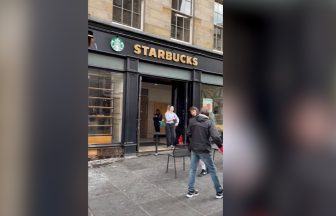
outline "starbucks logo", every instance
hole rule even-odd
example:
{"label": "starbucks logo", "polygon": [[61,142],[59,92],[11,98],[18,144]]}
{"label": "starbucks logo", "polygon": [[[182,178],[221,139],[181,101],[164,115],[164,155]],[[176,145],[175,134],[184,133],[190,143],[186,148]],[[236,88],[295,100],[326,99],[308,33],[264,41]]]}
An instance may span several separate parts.
{"label": "starbucks logo", "polygon": [[119,52],[123,50],[124,48],[124,42],[118,37],[114,37],[111,39],[111,43],[110,44],[112,49],[115,51]]}

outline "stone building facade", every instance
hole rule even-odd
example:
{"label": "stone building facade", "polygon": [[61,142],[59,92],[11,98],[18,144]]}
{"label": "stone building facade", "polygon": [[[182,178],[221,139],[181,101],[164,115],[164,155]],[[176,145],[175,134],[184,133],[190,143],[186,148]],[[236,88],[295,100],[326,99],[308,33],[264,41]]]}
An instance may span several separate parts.
{"label": "stone building facade", "polygon": [[[165,0],[139,0],[141,7],[141,26],[138,30],[166,39],[171,39],[172,25],[172,15],[174,2],[177,2],[181,8],[185,4],[191,5],[190,14],[190,40],[186,43],[193,46],[204,49],[217,52],[217,51],[222,52],[222,45],[217,50],[214,44],[215,30],[214,24],[215,20],[214,14],[218,4],[221,5],[220,9],[223,14],[223,0]],[[118,23],[113,20],[113,7],[119,3],[122,5],[127,0],[88,0],[88,15],[89,19],[101,21],[113,25]],[[219,27],[223,27],[223,21],[221,18],[217,23]],[[218,40],[222,42],[223,36],[222,29]],[[178,40],[174,41],[178,43]]]}

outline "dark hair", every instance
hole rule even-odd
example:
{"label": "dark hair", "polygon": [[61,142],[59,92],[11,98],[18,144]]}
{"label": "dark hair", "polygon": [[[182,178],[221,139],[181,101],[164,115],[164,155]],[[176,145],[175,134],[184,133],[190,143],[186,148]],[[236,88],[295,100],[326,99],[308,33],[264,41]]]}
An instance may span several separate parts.
{"label": "dark hair", "polygon": [[199,109],[197,107],[193,106],[191,107],[190,107],[189,111],[191,111],[195,110],[198,115],[199,113]]}
{"label": "dark hair", "polygon": [[201,114],[205,115],[209,117],[209,112],[207,108],[202,108],[201,110]]}

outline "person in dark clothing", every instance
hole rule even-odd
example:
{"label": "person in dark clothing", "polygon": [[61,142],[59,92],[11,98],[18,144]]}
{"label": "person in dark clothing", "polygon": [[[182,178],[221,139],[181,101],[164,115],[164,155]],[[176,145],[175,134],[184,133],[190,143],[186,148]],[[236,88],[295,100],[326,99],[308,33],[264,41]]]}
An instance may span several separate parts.
{"label": "person in dark clothing", "polygon": [[187,131],[187,135],[190,139],[191,161],[189,175],[188,190],[187,197],[189,198],[198,195],[198,191],[194,189],[195,182],[195,178],[197,167],[200,159],[206,164],[207,170],[211,177],[216,191],[216,198],[220,199],[223,198],[223,190],[218,178],[217,174],[216,167],[211,156],[211,149],[210,136],[214,142],[220,149],[222,146],[222,140],[219,133],[215,127],[213,122],[207,117],[208,112],[206,109],[202,109],[200,114],[198,114],[198,109],[195,107],[191,107],[190,110],[191,115],[195,116],[189,120],[189,125]]}
{"label": "person in dark clothing", "polygon": [[154,115],[153,120],[154,124],[155,132],[160,132],[160,123],[162,120],[162,115],[159,109],[156,109],[156,111]]}

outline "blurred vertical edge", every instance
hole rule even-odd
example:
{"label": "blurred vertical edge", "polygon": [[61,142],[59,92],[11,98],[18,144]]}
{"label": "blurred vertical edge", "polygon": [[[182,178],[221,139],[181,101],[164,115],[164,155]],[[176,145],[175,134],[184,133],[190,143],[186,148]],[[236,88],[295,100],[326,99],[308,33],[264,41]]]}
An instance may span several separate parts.
{"label": "blurred vertical edge", "polygon": [[31,150],[33,175],[31,180],[32,186],[31,194],[35,197],[32,210],[32,215],[87,215],[87,118],[87,1],[48,1],[36,0],[33,18],[33,62],[31,82],[35,84],[32,89],[32,110],[31,114],[32,132],[32,146]]}
{"label": "blurred vertical edge", "polygon": [[275,1],[256,1],[226,0],[224,6],[224,134],[224,155],[223,159],[224,173],[224,198],[223,215],[335,215],[336,190],[334,183],[336,176],[333,170],[336,163],[335,120],[336,44],[336,1]]}
{"label": "blurred vertical edge", "polygon": [[0,12],[1,33],[0,40],[1,49],[0,54],[1,118],[1,142],[0,159],[1,163],[0,188],[0,215],[18,216],[23,215],[45,216],[62,215],[87,215],[87,114],[87,1],[77,1],[69,0],[65,1],[15,0],[7,1],[1,1]]}

